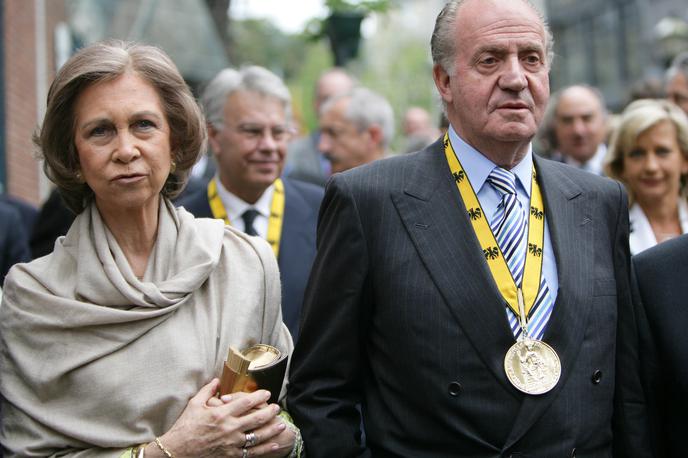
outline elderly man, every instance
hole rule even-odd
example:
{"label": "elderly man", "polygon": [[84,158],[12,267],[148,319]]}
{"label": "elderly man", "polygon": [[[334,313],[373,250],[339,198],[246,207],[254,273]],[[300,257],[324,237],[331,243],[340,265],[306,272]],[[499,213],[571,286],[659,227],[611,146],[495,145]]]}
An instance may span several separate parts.
{"label": "elderly man", "polygon": [[[287,162],[285,168],[285,176],[323,186],[331,172],[331,166],[318,147],[320,136],[320,129],[305,137],[294,140],[289,145]],[[351,90],[355,84],[355,79],[342,68],[336,67],[323,72],[315,84],[314,104],[315,114],[320,113],[321,106],[327,99],[336,94]]]}
{"label": "elderly man", "polygon": [[383,158],[386,154],[388,146],[394,134],[394,115],[391,106],[385,98],[369,89],[360,86],[348,92],[337,94],[325,101],[321,109],[319,121],[321,132],[319,143],[319,148],[330,161],[332,168],[332,173],[339,172]]}
{"label": "elderly man", "polygon": [[305,286],[315,252],[315,230],[319,205],[323,194],[322,187],[281,178],[291,126],[291,98],[288,90],[280,78],[262,67],[252,66],[240,70],[224,69],[208,85],[201,99],[207,117],[209,140],[217,165],[217,175],[209,183],[206,189],[189,196],[178,203],[196,216],[220,218],[250,235],[256,235],[266,239],[272,246],[279,263],[282,282],[282,302],[283,318],[296,342],[301,308]]}
{"label": "elderly man", "polygon": [[304,437],[309,457],[349,456],[402,457],[609,457],[612,453],[612,415],[615,390],[617,326],[631,314],[627,199],[620,184],[533,155],[531,144],[548,101],[551,36],[540,14],[526,0],[466,0],[449,2],[438,16],[432,40],[433,77],[451,123],[447,137],[419,152],[380,161],[331,177],[323,202],[318,227],[318,250],[306,294],[300,340],[292,360],[288,406]]}
{"label": "elderly man", "polygon": [[585,85],[573,85],[565,88],[554,94],[550,100],[544,123],[543,134],[553,150],[551,158],[599,175],[603,175],[603,165],[607,150],[605,143],[607,131],[607,113],[604,100],[600,91],[593,87]]}
{"label": "elderly man", "polygon": [[673,61],[666,74],[666,91],[669,99],[680,107],[688,116],[688,52],[684,52],[676,56]]}

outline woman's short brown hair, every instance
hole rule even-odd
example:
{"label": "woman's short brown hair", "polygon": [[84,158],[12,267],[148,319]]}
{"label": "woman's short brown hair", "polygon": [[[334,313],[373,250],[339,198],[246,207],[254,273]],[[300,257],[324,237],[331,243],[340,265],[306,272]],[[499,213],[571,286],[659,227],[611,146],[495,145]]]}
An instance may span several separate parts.
{"label": "woman's short brown hair", "polygon": [[[605,171],[608,176],[617,180],[623,182],[624,160],[626,155],[635,148],[639,136],[661,122],[670,121],[676,128],[676,139],[683,158],[688,160],[688,119],[680,108],[667,100],[657,99],[639,99],[628,105],[621,115],[617,126],[611,136]],[[681,189],[685,194],[686,182],[685,177],[681,178]],[[632,190],[628,189],[631,200],[635,199]]]}
{"label": "woman's short brown hair", "polygon": [[204,118],[190,90],[171,59],[157,47],[114,40],[94,44],[82,49],[70,58],[58,72],[48,92],[47,108],[42,126],[33,139],[40,150],[39,154],[44,160],[43,167],[48,178],[56,184],[67,206],[76,213],[80,213],[93,197],[93,192],[78,174],[80,167],[74,139],[75,129],[75,105],[77,99],[84,89],[96,83],[113,80],[130,70],[152,85],[159,95],[170,129],[170,140],[172,159],[176,164],[176,170],[168,176],[161,192],[164,197],[173,198],[179,194],[186,184],[191,169],[198,159],[200,153],[205,150],[207,136]]}

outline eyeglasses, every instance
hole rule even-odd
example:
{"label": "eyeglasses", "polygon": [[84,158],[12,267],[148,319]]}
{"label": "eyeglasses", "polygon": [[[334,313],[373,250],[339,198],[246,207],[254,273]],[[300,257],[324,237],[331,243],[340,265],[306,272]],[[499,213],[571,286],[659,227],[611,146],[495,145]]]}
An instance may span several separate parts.
{"label": "eyeglasses", "polygon": [[288,140],[295,130],[287,125],[276,125],[271,127],[258,124],[253,124],[247,123],[245,124],[240,124],[234,128],[240,135],[250,141],[258,141],[269,134],[275,142],[282,142]]}

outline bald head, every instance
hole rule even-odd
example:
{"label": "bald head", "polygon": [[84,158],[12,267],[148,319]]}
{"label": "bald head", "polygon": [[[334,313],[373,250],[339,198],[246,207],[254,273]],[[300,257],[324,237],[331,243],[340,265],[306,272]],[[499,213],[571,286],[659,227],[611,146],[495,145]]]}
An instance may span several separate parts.
{"label": "bald head", "polygon": [[601,94],[596,90],[590,87],[581,85],[566,87],[553,97],[553,119],[556,149],[561,153],[581,163],[585,163],[594,156],[599,146],[604,140],[606,133],[606,110]]}
{"label": "bald head", "polygon": [[337,94],[349,92],[355,84],[355,81],[347,72],[340,68],[332,68],[321,75],[316,84],[315,102],[315,107],[316,113],[320,113],[320,109],[325,100]]}

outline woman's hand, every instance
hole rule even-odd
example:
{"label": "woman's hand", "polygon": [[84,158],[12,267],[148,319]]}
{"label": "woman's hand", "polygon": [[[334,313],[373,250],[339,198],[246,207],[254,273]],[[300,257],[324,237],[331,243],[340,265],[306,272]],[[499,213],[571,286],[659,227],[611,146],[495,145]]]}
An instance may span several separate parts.
{"label": "woman's hand", "polygon": [[[204,386],[189,402],[179,418],[168,432],[160,437],[160,441],[176,458],[189,457],[245,457],[243,449],[246,444],[247,432],[254,432],[256,436],[255,446],[247,448],[248,456],[284,456],[276,453],[286,446],[285,425],[277,416],[280,406],[265,404],[271,395],[263,389],[252,393],[242,393],[226,397],[221,401],[214,398],[219,384],[218,379],[213,379],[210,383]],[[145,449],[145,455],[151,457],[165,457],[155,443],[149,443]]]}
{"label": "woman's hand", "polygon": [[[251,431],[246,431],[255,433],[254,446],[247,447],[249,457],[276,458],[286,457],[293,449],[295,441],[295,435],[293,431],[287,427],[283,420],[279,417],[275,417],[274,419],[259,430]],[[208,402],[208,406],[217,406],[234,401],[238,398],[247,395],[246,393],[234,393],[236,394],[222,396],[220,399],[216,398],[211,398]],[[256,407],[258,409],[268,407],[268,403],[263,403]]]}

